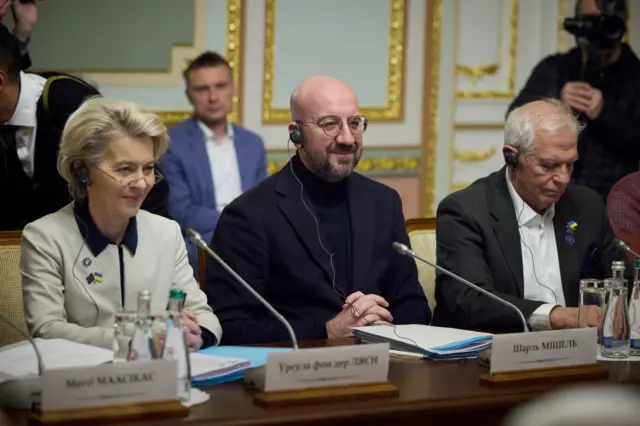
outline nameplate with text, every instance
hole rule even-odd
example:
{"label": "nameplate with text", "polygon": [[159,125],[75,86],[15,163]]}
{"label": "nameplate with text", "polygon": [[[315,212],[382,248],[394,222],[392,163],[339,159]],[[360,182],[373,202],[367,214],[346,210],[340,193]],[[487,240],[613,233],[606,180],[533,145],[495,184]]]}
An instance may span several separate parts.
{"label": "nameplate with text", "polygon": [[581,328],[576,329],[495,335],[493,338],[490,369],[492,374],[496,373],[531,370],[592,364],[596,364],[597,328]]}
{"label": "nameplate with text", "polygon": [[311,349],[305,349],[283,352],[273,352],[268,354],[265,376],[264,391],[288,390],[368,383],[386,382],[388,378],[389,360],[389,343],[381,343]]}
{"label": "nameplate with text", "polygon": [[92,367],[49,370],[44,372],[42,376],[42,382],[41,407],[42,411],[59,410],[163,401],[176,400],[178,391],[177,376],[177,362],[173,360],[155,360],[148,361],[107,364]]}

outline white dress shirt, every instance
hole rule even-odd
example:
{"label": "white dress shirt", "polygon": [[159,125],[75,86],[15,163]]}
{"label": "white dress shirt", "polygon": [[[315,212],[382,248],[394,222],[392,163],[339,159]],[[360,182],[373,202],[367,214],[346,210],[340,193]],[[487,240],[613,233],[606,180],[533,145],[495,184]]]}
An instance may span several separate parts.
{"label": "white dress shirt", "polygon": [[44,87],[46,83],[46,79],[38,75],[21,72],[20,77],[21,82],[19,98],[16,109],[12,117],[6,124],[19,127],[16,133],[16,149],[18,157],[21,162],[24,171],[29,177],[33,177],[34,169],[35,144],[37,121],[37,103],[42,94]]}
{"label": "white dress shirt", "polygon": [[547,302],[537,308],[527,320],[533,330],[550,330],[549,314],[555,306],[565,306],[565,301],[562,284],[557,246],[555,236],[553,220],[555,212],[555,205],[551,206],[543,215],[537,213],[517,194],[510,180],[507,172],[506,178],[510,195],[513,202],[518,223],[521,245],[524,283],[524,299]]}
{"label": "white dress shirt", "polygon": [[242,193],[242,188],[234,140],[233,126],[229,122],[226,133],[222,139],[217,139],[211,130],[201,122],[197,121],[205,137],[206,147],[209,159],[215,193],[216,203],[216,209],[220,212],[232,201]]}

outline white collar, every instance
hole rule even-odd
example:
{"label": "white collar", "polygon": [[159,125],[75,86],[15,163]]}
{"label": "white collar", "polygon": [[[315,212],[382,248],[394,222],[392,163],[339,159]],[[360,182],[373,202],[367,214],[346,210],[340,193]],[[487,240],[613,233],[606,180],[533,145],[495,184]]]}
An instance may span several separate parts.
{"label": "white collar", "polygon": [[547,218],[552,220],[555,214],[555,203],[545,211],[544,215],[541,215],[534,210],[522,199],[513,186],[509,177],[508,168],[506,168],[505,177],[507,182],[508,190],[514,206],[516,217],[518,221],[518,227],[522,227],[537,217],[541,220]]}
{"label": "white collar", "polygon": [[20,90],[19,99],[14,113],[12,117],[6,124],[21,127],[35,127],[37,122],[37,104],[38,100],[41,95],[46,79],[38,75],[20,72]]}
{"label": "white collar", "polygon": [[[209,140],[217,140],[216,136],[214,134],[209,127],[205,125],[202,121],[198,120],[196,120],[206,139]],[[229,140],[233,140],[234,134],[233,126],[232,125],[228,120],[227,124],[226,135],[229,139]]]}

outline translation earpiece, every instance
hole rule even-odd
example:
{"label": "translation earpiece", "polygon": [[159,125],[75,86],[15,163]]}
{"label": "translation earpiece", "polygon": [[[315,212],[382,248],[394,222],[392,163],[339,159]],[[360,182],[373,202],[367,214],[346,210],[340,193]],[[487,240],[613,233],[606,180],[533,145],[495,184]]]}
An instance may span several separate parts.
{"label": "translation earpiece", "polygon": [[86,186],[90,184],[89,169],[83,164],[74,168],[74,171],[75,177],[79,183]]}
{"label": "translation earpiece", "polygon": [[302,135],[301,131],[297,124],[296,124],[295,128],[290,131],[289,136],[292,143],[295,144],[299,145],[303,147],[304,145],[304,139]]}
{"label": "translation earpiece", "polygon": [[513,167],[513,169],[517,169],[519,164],[519,153],[517,149],[515,148],[509,149],[511,148],[506,147],[503,149],[503,153],[504,159],[506,164]]}

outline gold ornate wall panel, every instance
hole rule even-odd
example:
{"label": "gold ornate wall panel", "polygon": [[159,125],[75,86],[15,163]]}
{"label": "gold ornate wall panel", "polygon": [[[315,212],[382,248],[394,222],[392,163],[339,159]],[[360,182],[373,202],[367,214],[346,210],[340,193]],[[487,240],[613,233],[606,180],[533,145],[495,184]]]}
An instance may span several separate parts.
{"label": "gold ornate wall panel", "polygon": [[[243,84],[243,65],[242,61],[244,20],[244,0],[226,0],[226,24],[225,57],[232,69],[234,82],[236,91],[233,101],[233,110],[229,117],[231,121],[238,124],[242,124],[242,108],[241,104]],[[193,113],[190,111],[181,111],[158,111],[157,113],[162,119],[165,124],[169,127],[189,117]],[[202,47],[187,59],[182,62],[180,72],[180,83],[182,80],[182,73],[188,62],[203,51],[205,47]],[[196,39],[204,40],[204,30],[201,28],[200,32],[196,32]],[[199,16],[196,15],[196,22],[204,18],[204,9],[202,9]],[[197,4],[204,0],[196,0]]]}
{"label": "gold ornate wall panel", "polygon": [[423,71],[423,95],[422,154],[422,165],[420,171],[420,184],[421,192],[419,196],[421,216],[433,216],[435,212],[436,157],[438,141],[438,100],[440,89],[439,79],[440,79],[442,9],[442,0],[428,0],[426,23],[425,49]]}
{"label": "gold ornate wall panel", "polygon": [[[506,67],[506,90],[500,90],[457,90],[456,98],[494,99],[509,98],[515,97],[517,52],[518,40],[519,0],[497,0],[499,4],[498,11],[498,59],[493,62],[482,64],[468,64],[456,63],[456,76],[463,76],[471,81],[473,87],[479,84],[484,77],[497,75],[502,68]],[[466,41],[460,39],[459,15],[461,11],[460,2],[456,0],[456,46]],[[509,10],[508,38],[504,37],[503,10],[507,6]],[[506,64],[502,57],[503,45],[504,41],[508,42]],[[456,47],[456,62],[458,57],[458,47]],[[478,41],[474,39],[471,43]]]}
{"label": "gold ornate wall panel", "polygon": [[[362,114],[366,115],[370,121],[403,122],[404,77],[406,20],[407,0],[390,0],[391,5],[388,50],[387,100],[387,105],[379,107],[367,107],[361,109]],[[277,4],[276,0],[265,0],[264,66],[263,77],[263,90],[262,123],[267,124],[287,123],[290,119],[290,113],[289,108],[278,107],[274,106],[274,79],[275,41],[276,21],[275,17]]]}

